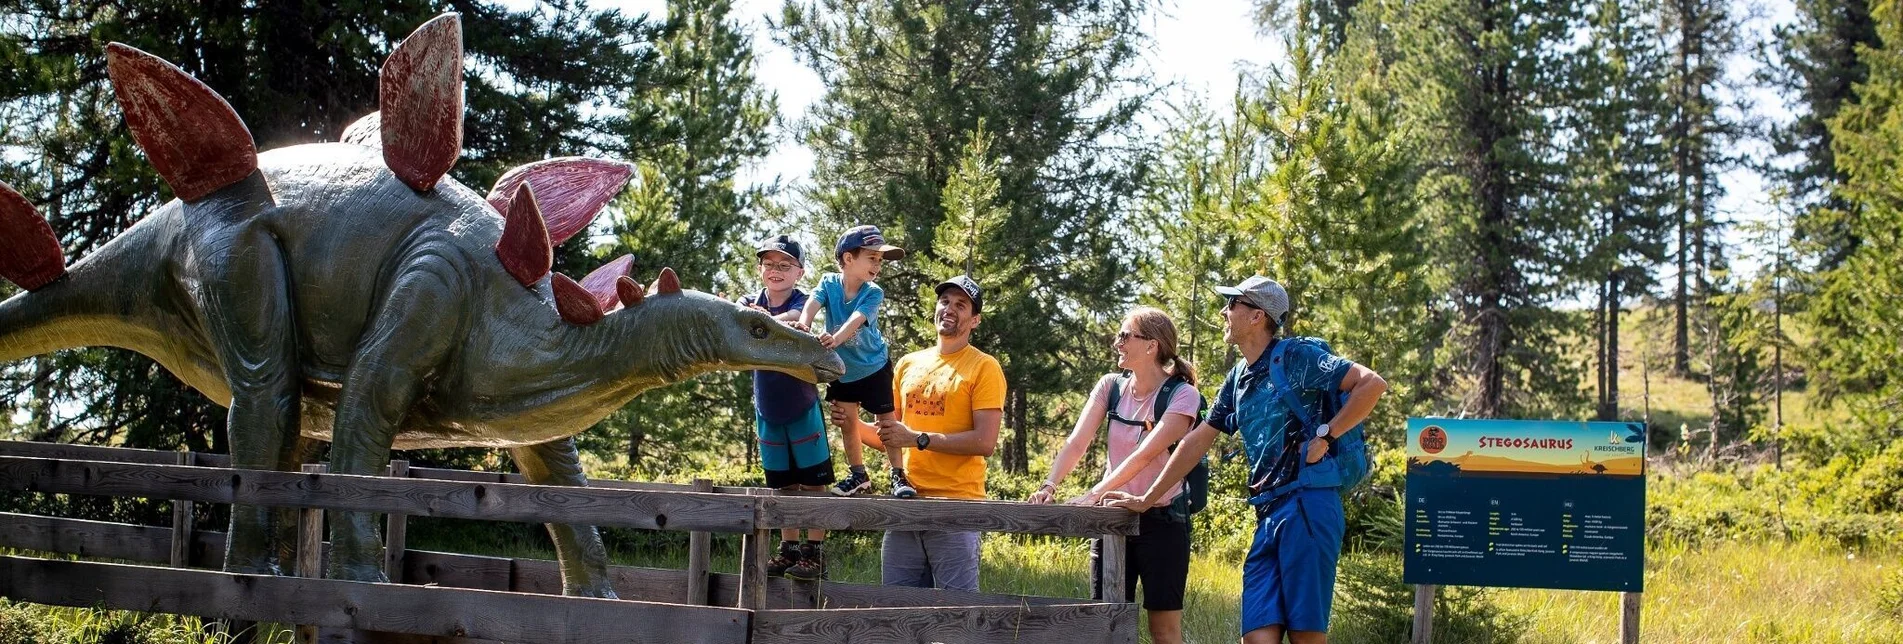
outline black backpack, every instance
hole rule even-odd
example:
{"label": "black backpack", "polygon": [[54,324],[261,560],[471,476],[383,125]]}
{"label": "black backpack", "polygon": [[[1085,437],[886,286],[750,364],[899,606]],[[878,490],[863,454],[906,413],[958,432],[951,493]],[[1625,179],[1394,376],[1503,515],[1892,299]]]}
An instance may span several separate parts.
{"label": "black backpack", "polygon": [[[1162,421],[1178,386],[1188,384],[1179,376],[1170,376],[1160,387],[1156,395],[1152,417],[1148,423],[1141,423],[1120,417],[1116,412],[1121,398],[1121,392],[1131,378],[1128,371],[1117,376],[1109,393],[1107,416],[1110,421],[1134,425],[1142,424],[1146,433]],[[1172,514],[1186,523],[1190,516],[1204,509],[1208,504],[1209,472],[1207,455],[1186,474],[1183,480],[1184,489],[1169,506]],[[1200,423],[1208,402],[1199,395],[1199,404],[1197,412],[1190,425],[1192,430]],[[1169,453],[1173,453],[1179,443],[1170,446]]]}

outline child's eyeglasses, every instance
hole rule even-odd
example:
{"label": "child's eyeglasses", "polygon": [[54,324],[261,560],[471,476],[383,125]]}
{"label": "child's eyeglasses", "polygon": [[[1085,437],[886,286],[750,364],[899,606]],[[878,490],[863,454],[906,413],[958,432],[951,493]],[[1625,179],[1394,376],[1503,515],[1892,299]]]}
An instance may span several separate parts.
{"label": "child's eyeglasses", "polygon": [[763,269],[776,272],[790,272],[799,268],[799,265],[790,263],[778,262],[762,262],[758,265]]}

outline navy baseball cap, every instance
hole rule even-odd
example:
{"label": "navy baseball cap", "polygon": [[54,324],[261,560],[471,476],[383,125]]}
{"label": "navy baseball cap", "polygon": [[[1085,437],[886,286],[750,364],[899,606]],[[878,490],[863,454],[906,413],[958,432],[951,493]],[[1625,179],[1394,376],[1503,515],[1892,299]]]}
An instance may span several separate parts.
{"label": "navy baseball cap", "polygon": [[793,258],[795,262],[803,266],[805,262],[802,248],[798,242],[785,235],[780,235],[763,243],[756,249],[756,258],[770,251],[776,251],[784,253]]}
{"label": "navy baseball cap", "polygon": [[903,259],[907,253],[904,249],[886,244],[881,232],[876,226],[862,225],[850,229],[843,233],[836,244],[835,257],[860,248],[870,248],[881,252],[884,259],[888,261],[895,261]]}
{"label": "navy baseball cap", "polygon": [[968,275],[960,275],[939,283],[934,290],[936,295],[942,295],[946,290],[954,288],[962,290],[971,299],[973,314],[981,314],[983,298],[981,287]]}

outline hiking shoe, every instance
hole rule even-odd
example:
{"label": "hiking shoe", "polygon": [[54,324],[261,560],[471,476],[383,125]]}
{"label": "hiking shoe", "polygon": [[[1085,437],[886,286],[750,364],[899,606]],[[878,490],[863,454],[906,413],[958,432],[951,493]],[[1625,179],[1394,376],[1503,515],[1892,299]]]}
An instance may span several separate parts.
{"label": "hiking shoe", "polygon": [[819,581],[826,578],[825,556],[819,543],[807,543],[801,545],[799,552],[799,561],[785,571],[785,577],[800,581]]}
{"label": "hiking shoe", "polygon": [[903,470],[895,469],[891,471],[891,479],[892,495],[897,498],[907,499],[914,498],[918,495],[916,489],[911,486]]}
{"label": "hiking shoe", "polygon": [[784,576],[788,570],[798,564],[800,560],[802,547],[790,542],[783,542],[780,551],[766,563],[766,571],[768,576]]}
{"label": "hiking shoe", "polygon": [[838,496],[851,496],[869,491],[871,487],[871,482],[869,476],[862,472],[849,471],[847,477],[839,481],[829,488],[832,494]]}

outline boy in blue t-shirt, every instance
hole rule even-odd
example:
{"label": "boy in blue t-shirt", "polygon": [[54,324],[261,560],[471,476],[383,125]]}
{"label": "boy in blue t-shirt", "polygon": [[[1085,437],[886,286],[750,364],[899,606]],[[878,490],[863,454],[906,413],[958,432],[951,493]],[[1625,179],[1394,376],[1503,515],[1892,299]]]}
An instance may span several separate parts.
{"label": "boy in blue t-shirt", "polygon": [[[843,448],[850,467],[849,475],[830,488],[834,495],[848,496],[868,491],[872,486],[863,461],[861,442],[873,432],[871,426],[861,420],[857,411],[862,407],[879,420],[896,420],[892,383],[893,373],[886,344],[878,324],[878,310],[883,301],[883,291],[875,281],[885,261],[900,261],[905,255],[904,249],[886,244],[877,226],[863,225],[848,230],[838,239],[834,255],[841,272],[824,274],[802,313],[797,325],[808,327],[820,310],[826,311],[826,332],[819,336],[821,343],[837,352],[846,369],[840,381],[828,386],[826,399],[835,405],[834,417],[842,432]],[[891,469],[892,495],[909,499],[918,495],[904,474],[904,448],[886,447]]]}
{"label": "boy in blue t-shirt", "polygon": [[[767,371],[754,371],[754,393],[757,440],[766,485],[773,488],[818,491],[836,479],[815,386],[783,373]],[[762,244],[756,252],[763,291],[741,297],[738,303],[764,312],[787,324],[795,323],[810,297],[796,286],[804,274],[803,252],[799,244],[784,234]],[[768,573],[803,580],[818,580],[824,576],[824,529],[806,529],[808,541],[802,542],[797,528],[781,529],[781,550],[767,565]]]}

